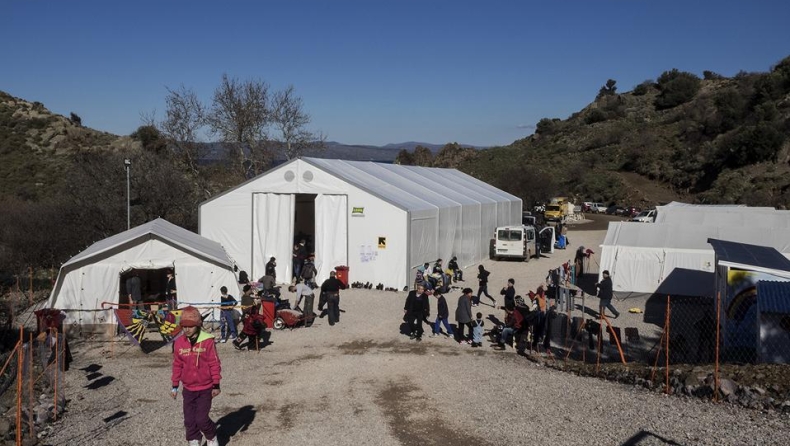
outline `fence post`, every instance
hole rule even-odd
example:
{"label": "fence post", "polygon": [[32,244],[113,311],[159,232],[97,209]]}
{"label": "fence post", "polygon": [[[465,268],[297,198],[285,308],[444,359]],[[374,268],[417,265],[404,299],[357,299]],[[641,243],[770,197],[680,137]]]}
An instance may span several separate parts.
{"label": "fence post", "polygon": [[18,360],[17,367],[17,387],[16,410],[16,444],[21,446],[22,442],[21,428],[22,424],[22,404],[21,400],[23,388],[23,384],[22,382],[23,376],[22,369],[23,371],[24,348],[22,348],[23,334],[23,327],[20,325],[19,338],[19,347],[17,359]]}
{"label": "fence post", "polygon": [[29,351],[30,353],[28,361],[28,377],[29,383],[28,388],[28,394],[29,402],[28,400],[29,416],[29,430],[30,438],[36,438],[34,427],[33,417],[34,385],[34,374],[33,370],[34,366],[33,339],[33,334],[32,331],[29,335]]}
{"label": "fence post", "polygon": [[59,347],[59,333],[56,327],[55,332],[55,370],[54,374],[55,378],[54,387],[54,420],[57,420],[58,414],[58,385],[60,368],[59,359],[60,354]]}
{"label": "fence post", "polygon": [[29,303],[32,307],[34,301],[33,288],[33,268],[29,266]]}
{"label": "fence post", "polygon": [[720,338],[720,319],[721,303],[720,292],[721,291],[717,292],[716,309],[716,334],[715,357],[714,380],[714,401],[718,402],[719,382],[719,372]]}
{"label": "fence post", "polygon": [[670,348],[670,331],[671,311],[671,307],[670,302],[671,298],[668,294],[667,298],[666,317],[665,325],[666,323],[666,344],[665,361],[666,367],[665,374],[666,378],[665,387],[665,393],[670,394],[669,368]]}

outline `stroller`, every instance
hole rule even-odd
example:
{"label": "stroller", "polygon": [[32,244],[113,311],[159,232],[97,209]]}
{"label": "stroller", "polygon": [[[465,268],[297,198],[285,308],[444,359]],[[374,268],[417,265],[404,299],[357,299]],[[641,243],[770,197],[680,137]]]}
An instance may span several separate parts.
{"label": "stroller", "polygon": [[287,308],[278,309],[276,312],[276,316],[273,323],[274,328],[280,330],[287,328],[295,328],[300,324],[309,324],[313,322],[315,318],[315,314],[309,317],[305,316],[303,312],[298,307],[295,309],[290,309],[290,303]]}

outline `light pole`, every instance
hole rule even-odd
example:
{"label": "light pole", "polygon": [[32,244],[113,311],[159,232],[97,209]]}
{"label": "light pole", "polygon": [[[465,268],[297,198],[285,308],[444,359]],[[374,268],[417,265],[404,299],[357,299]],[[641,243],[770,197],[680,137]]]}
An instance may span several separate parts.
{"label": "light pole", "polygon": [[126,193],[127,201],[127,230],[131,229],[130,228],[130,174],[131,160],[128,158],[124,159],[124,164],[126,172],[127,188],[127,195]]}

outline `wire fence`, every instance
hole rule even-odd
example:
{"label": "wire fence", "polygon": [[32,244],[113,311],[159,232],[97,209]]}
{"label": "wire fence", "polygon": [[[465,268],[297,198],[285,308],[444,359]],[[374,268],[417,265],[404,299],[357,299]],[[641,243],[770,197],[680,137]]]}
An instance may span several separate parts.
{"label": "wire fence", "polygon": [[17,342],[13,349],[3,355],[4,359],[0,375],[0,396],[7,398],[9,393],[13,393],[13,405],[15,409],[10,417],[11,423],[11,433],[17,445],[22,445],[24,440],[37,438],[37,430],[47,423],[58,419],[63,413],[66,401],[64,379],[70,358],[66,338],[56,329],[42,331],[37,337],[20,327]]}
{"label": "wire fence", "polygon": [[[735,379],[758,381],[762,378],[769,382],[755,384],[755,391],[763,400],[764,387],[771,386],[782,399],[790,395],[781,384],[790,374],[790,312],[776,302],[776,296],[757,296],[753,289],[735,292],[729,290],[712,297],[683,296],[652,294],[638,295],[612,300],[614,310],[601,307],[602,301],[593,294],[598,274],[581,274],[578,262],[567,263],[547,276],[549,307],[539,326],[531,326],[525,335],[531,340],[526,345],[529,353],[546,356],[549,362],[561,363],[563,367],[581,367],[595,375],[609,374],[614,369],[630,373],[632,382],[656,386],[660,384],[666,393],[701,394],[715,399],[724,398],[732,399],[747,391]],[[744,371],[759,369],[753,373]]]}

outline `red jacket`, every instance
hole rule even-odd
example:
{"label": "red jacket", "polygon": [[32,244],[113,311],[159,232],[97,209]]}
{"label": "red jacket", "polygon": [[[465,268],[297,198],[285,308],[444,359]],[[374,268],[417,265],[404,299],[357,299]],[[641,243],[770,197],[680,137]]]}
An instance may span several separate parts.
{"label": "red jacket", "polygon": [[221,379],[221,364],[215,348],[214,336],[201,330],[193,347],[186,335],[176,338],[174,345],[174,354],[171,380],[173,387],[177,387],[179,382],[183,383],[183,387],[191,391],[198,391],[218,387]]}

